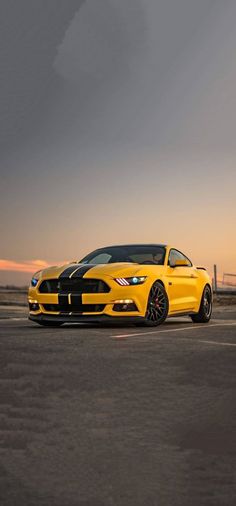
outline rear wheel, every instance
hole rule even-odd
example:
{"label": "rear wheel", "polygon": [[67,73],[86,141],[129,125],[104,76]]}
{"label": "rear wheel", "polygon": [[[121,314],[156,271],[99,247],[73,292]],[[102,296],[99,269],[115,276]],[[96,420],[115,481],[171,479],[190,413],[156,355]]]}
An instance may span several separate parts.
{"label": "rear wheel", "polygon": [[206,285],[203,292],[200,307],[199,312],[193,315],[191,315],[191,318],[194,323],[206,323],[210,321],[212,310],[212,293],[211,289],[209,285]]}
{"label": "rear wheel", "polygon": [[157,326],[163,323],[168,316],[169,304],[168,297],[164,287],[161,283],[155,282],[152,287],[149,294],[146,313],[145,316],[145,321],[142,323],[147,326]]}

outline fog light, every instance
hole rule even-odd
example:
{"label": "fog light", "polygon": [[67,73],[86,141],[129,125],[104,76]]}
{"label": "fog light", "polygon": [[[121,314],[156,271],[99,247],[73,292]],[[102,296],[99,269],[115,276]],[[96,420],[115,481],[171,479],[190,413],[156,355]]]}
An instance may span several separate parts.
{"label": "fog light", "polygon": [[119,300],[115,300],[115,304],[132,304],[133,302],[133,300],[131,299],[117,299]]}
{"label": "fog light", "polygon": [[123,299],[115,301],[115,303],[113,307],[113,311],[118,312],[139,311],[138,310],[136,304],[130,299],[126,299],[122,300]]}
{"label": "fog light", "polygon": [[37,301],[29,301],[29,307],[30,311],[38,311],[40,309],[39,305]]}

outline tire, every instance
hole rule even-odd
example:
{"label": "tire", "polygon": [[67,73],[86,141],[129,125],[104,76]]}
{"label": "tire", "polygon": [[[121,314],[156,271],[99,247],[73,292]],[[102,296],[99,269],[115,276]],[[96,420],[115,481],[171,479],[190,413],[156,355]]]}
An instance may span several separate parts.
{"label": "tire", "polygon": [[209,285],[206,285],[203,291],[199,312],[193,315],[191,315],[191,318],[194,323],[207,323],[209,322],[211,318],[212,308],[212,293],[211,289]]}
{"label": "tire", "polygon": [[52,327],[59,327],[63,324],[59,322],[40,321],[37,321],[37,324],[41,325],[39,326]]}
{"label": "tire", "polygon": [[148,299],[146,312],[145,317],[143,324],[145,326],[154,327],[159,325],[163,323],[166,319],[168,315],[169,307],[169,302],[167,294],[163,285],[159,282],[155,282],[151,288]]}

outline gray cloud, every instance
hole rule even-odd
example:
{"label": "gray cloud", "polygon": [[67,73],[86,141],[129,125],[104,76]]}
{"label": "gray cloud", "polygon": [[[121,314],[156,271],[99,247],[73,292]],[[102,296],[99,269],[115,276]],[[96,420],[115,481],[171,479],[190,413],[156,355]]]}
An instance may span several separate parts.
{"label": "gray cloud", "polygon": [[1,0],[0,7],[0,125],[0,133],[1,153],[8,150],[12,152],[15,145],[26,140],[30,134],[37,126],[47,111],[47,105],[53,98],[58,83],[53,67],[53,62],[55,58],[58,46],[64,36],[65,31],[74,15],[84,0],[45,0],[41,2],[37,0]]}
{"label": "gray cloud", "polygon": [[[28,153],[42,147],[47,149],[47,138],[56,152],[58,141],[60,149],[61,142],[66,146],[68,138],[76,144],[117,144],[131,142],[140,145],[140,139],[143,144],[158,143],[158,139],[162,137],[169,119],[165,112],[165,96],[177,80],[184,63],[188,62],[202,26],[207,20],[218,3],[214,0],[200,0],[196,2],[185,0],[168,0],[158,2],[154,0],[89,0],[83,3],[79,0],[62,1],[52,0],[44,2],[44,9],[38,0],[23,0],[19,3],[4,0],[1,4],[3,24],[2,36],[2,91],[1,95],[2,141],[4,147],[10,146],[10,152],[19,139],[21,148],[25,139]],[[30,147],[30,139],[35,136],[39,139]],[[179,104],[174,104],[175,113]]]}

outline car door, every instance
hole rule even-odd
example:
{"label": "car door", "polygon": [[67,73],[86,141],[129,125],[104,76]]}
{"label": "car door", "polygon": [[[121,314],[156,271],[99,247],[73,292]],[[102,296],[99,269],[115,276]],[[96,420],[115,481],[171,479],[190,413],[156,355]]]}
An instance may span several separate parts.
{"label": "car door", "polygon": [[[197,305],[198,298],[197,291],[197,287],[198,273],[196,268],[192,264],[190,260],[181,252],[175,249],[171,249],[169,253],[168,263],[167,267],[168,291],[170,307],[170,312],[174,313],[195,310]],[[184,261],[187,265],[179,266],[174,266],[176,261]]]}

